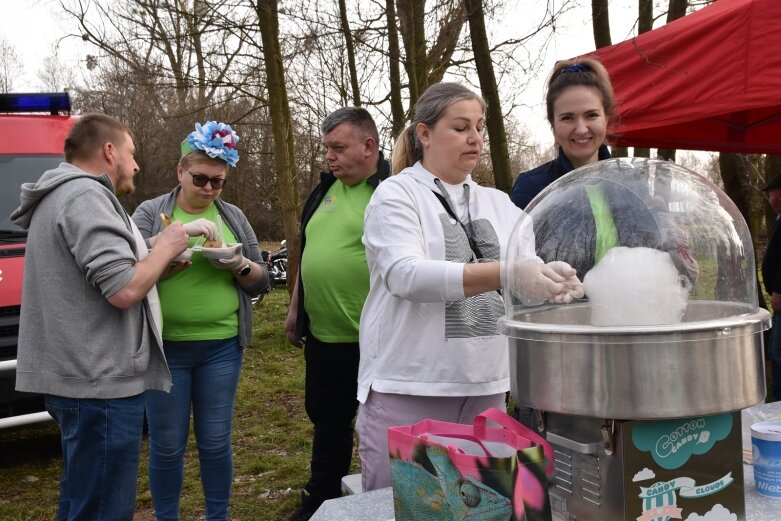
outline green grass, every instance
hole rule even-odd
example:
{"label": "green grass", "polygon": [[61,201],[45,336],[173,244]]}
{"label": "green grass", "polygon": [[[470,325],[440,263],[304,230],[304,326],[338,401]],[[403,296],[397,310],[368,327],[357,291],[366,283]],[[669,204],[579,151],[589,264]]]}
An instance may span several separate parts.
{"label": "green grass", "polygon": [[[284,288],[278,288],[257,305],[255,311],[253,345],[246,350],[235,410],[233,439],[234,451],[234,480],[230,511],[231,519],[247,521],[271,521],[283,519],[298,506],[299,492],[308,478],[312,428],[304,410],[304,364],[302,351],[286,343],[283,326],[288,304],[288,295]],[[54,423],[42,426],[0,431],[0,519],[7,521],[27,521],[50,520],[55,517],[61,462],[58,431]],[[203,520],[203,500],[193,435],[185,461],[185,480],[181,508],[181,520]],[[146,470],[147,443],[145,438],[138,482],[136,520],[154,520]],[[353,462],[353,472],[358,472],[357,455]]]}

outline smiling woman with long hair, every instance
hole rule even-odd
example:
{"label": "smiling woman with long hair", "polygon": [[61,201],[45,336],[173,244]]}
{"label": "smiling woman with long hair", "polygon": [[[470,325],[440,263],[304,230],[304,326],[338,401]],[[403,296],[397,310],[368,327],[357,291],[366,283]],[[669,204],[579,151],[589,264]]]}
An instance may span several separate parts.
{"label": "smiling woman with long hair", "polygon": [[557,149],[557,158],[526,172],[519,174],[514,183],[511,199],[520,208],[526,208],[529,202],[549,184],[576,168],[612,157],[605,142],[608,132],[616,117],[616,109],[612,85],[608,73],[602,64],[594,59],[564,60],[557,62],[550,76],[545,97],[546,112]]}

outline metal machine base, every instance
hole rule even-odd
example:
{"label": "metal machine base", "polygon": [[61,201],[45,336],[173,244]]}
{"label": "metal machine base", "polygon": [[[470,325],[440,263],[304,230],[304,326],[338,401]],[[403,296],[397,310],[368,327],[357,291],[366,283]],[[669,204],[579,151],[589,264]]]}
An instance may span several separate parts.
{"label": "metal machine base", "polygon": [[710,416],[650,421],[632,421],[610,420],[549,413],[539,415],[547,440],[553,445],[555,453],[555,472],[549,485],[552,511],[568,521],[654,521],[664,519],[685,519],[693,513],[703,516],[712,510],[726,509],[740,520],[745,519],[745,514],[740,416],[739,412]]}

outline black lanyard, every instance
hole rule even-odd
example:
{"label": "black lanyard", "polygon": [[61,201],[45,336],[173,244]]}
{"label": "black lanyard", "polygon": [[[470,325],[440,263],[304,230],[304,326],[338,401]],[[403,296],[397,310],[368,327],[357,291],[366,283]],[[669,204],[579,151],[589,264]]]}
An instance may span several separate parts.
{"label": "black lanyard", "polygon": [[482,254],[476,241],[474,240],[473,235],[469,230],[473,228],[471,225],[471,220],[470,218],[469,229],[465,226],[455,214],[444,196],[432,190],[432,192],[437,198],[450,216],[457,221],[462,228],[467,238],[470,248],[477,259],[481,259],[485,258]]}

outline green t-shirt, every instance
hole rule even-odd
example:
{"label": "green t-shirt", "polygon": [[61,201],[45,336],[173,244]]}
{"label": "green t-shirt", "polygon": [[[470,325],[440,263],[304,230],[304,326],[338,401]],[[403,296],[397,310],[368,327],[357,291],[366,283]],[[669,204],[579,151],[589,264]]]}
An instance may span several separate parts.
{"label": "green t-shirt", "polygon": [[337,180],[329,189],[305,228],[306,240],[300,268],[305,294],[304,305],[310,319],[309,327],[314,336],[325,342],[357,342],[360,316],[369,288],[369,271],[362,242],[364,211],[374,190],[364,180],[351,187]]}
{"label": "green t-shirt", "polygon": [[[218,270],[198,252],[194,252],[191,266],[173,276],[160,280],[158,288],[163,318],[163,338],[167,340],[181,341],[226,339],[238,335],[238,319],[239,297],[230,270]],[[216,205],[212,204],[207,210],[199,214],[188,214],[176,206],[171,217],[185,224],[204,217],[216,223],[218,214]],[[235,243],[236,239],[227,226],[223,226],[226,243]],[[203,242],[202,238],[194,237],[188,242],[190,247]]]}
{"label": "green t-shirt", "polygon": [[589,200],[595,222],[596,231],[594,264],[598,263],[608,250],[619,245],[618,234],[610,205],[603,191],[597,184],[593,186],[586,186],[586,190]]}

